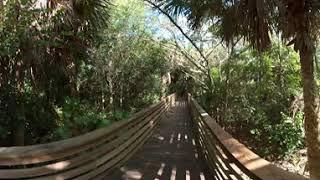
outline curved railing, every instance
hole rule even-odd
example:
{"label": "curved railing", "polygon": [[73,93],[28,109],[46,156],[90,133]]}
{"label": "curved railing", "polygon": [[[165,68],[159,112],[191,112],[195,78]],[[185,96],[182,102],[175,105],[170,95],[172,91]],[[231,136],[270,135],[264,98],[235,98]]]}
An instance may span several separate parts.
{"label": "curved railing", "polygon": [[[135,114],[130,119],[115,123],[108,127],[99,129],[81,136],[61,141],[39,145],[19,147],[0,148],[0,179],[53,179],[57,180],[64,179],[102,179],[107,173],[120,166],[134,154],[143,144],[151,134],[155,126],[161,117],[175,101],[175,95],[170,95],[160,102],[149,107]],[[188,99],[192,116],[197,143],[200,151],[207,163],[211,174],[217,180],[237,179],[295,180],[306,179],[302,176],[298,175],[286,171],[271,164],[254,153],[226,132],[211,118],[193,98],[189,94]]]}
{"label": "curved railing", "polygon": [[121,165],[135,153],[143,143],[147,140],[158,121],[166,110],[170,107],[171,103],[175,100],[175,95],[170,95],[160,102],[149,107],[133,115],[130,119],[117,122],[108,127],[99,129],[81,136],[46,144],[20,147],[16,147],[0,148],[0,179],[79,179],[102,179],[106,173]]}
{"label": "curved railing", "polygon": [[216,179],[220,180],[237,179],[253,179],[276,180],[301,180],[306,179],[305,177],[289,172],[277,167],[264,159],[260,157],[238,141],[220,127],[189,94],[188,100],[193,121],[198,146],[201,153],[209,166],[211,175]]}

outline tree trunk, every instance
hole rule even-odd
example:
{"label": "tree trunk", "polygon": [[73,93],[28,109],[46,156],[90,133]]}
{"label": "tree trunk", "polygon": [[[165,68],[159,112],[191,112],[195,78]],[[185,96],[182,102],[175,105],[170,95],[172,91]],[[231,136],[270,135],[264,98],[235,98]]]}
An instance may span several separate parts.
{"label": "tree trunk", "polygon": [[320,124],[320,120],[318,116],[318,109],[317,102],[318,94],[316,88],[314,73],[314,64],[313,59],[315,51],[311,48],[306,47],[300,48],[300,58],[302,78],[303,85],[304,103],[305,125],[306,136],[306,140],[308,151],[308,163],[310,172],[310,176],[312,180],[320,180]]}
{"label": "tree trunk", "polygon": [[281,41],[281,37],[279,34],[278,44],[279,52],[278,57],[279,55],[279,86],[281,94],[282,96],[284,93],[284,86],[283,69],[284,69],[282,65],[283,63],[283,61],[281,51],[281,45],[282,47]]}
{"label": "tree trunk", "polygon": [[113,113],[115,112],[114,99],[114,94],[113,81],[112,77],[113,69],[113,64],[111,60],[110,60],[108,64],[108,69],[107,78],[109,91],[110,95],[109,100],[109,105],[110,109]]}
{"label": "tree trunk", "polygon": [[25,135],[24,137],[25,129],[24,122],[20,122],[22,123],[18,123],[20,124],[18,125],[17,126],[14,130],[14,134],[13,132],[14,138],[14,146],[24,146],[25,144]]}
{"label": "tree trunk", "polygon": [[[124,110],[122,109],[124,109],[123,106],[123,96],[124,92],[123,94],[124,89],[123,86],[124,86],[121,82],[120,87],[120,98],[119,96],[120,109]],[[123,76],[122,74],[121,76]],[[121,78],[122,80],[122,77]]]}
{"label": "tree trunk", "polygon": [[3,10],[3,0],[0,0],[0,23],[3,19],[2,15],[3,16],[1,13]]}
{"label": "tree trunk", "polygon": [[25,110],[25,106],[26,105],[22,104],[20,109],[18,110],[20,111],[19,114],[20,114],[18,118],[19,118],[18,121],[17,125],[14,127],[13,138],[14,142],[14,146],[24,146],[25,144],[25,125],[26,119]]}
{"label": "tree trunk", "polygon": [[105,111],[105,105],[106,101],[105,96],[105,85],[104,81],[105,77],[105,72],[103,67],[102,69],[102,74],[101,78],[102,77],[100,81],[101,83],[101,107],[103,111],[104,113]]}

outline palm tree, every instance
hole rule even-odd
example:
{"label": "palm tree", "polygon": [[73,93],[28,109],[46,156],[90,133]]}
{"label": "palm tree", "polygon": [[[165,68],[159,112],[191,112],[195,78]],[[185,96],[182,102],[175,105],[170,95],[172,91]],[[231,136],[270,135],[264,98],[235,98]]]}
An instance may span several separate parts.
{"label": "palm tree", "polygon": [[220,30],[219,33],[225,42],[230,44],[239,38],[244,38],[255,48],[262,51],[270,46],[270,40],[269,33],[276,32],[282,35],[284,41],[290,45],[294,45],[294,49],[300,53],[301,72],[302,76],[304,99],[305,128],[306,134],[306,141],[308,149],[308,162],[311,179],[320,180],[320,119],[318,113],[318,108],[317,99],[319,98],[315,82],[314,69],[315,44],[319,35],[320,17],[320,2],[315,0],[210,0],[206,1],[192,0],[156,0],[159,5],[173,16],[182,15],[186,16],[191,26],[195,28],[199,27],[203,23],[211,23],[219,26]]}
{"label": "palm tree", "polygon": [[[0,48],[7,49],[11,51],[1,51],[0,61],[2,78],[0,80],[0,87],[12,93],[18,89],[19,98],[23,98],[26,82],[31,82],[33,93],[44,93],[46,97],[47,103],[50,106],[67,93],[76,94],[76,82],[77,72],[81,63],[85,60],[88,47],[92,44],[94,38],[100,28],[107,25],[109,16],[110,6],[110,0],[49,0],[41,1],[42,5],[41,8],[37,5],[41,0],[32,1],[12,0],[0,0],[0,23],[1,29],[0,38],[2,41]],[[24,145],[24,137],[25,117],[24,102],[11,109],[18,109],[20,116],[19,126],[14,131],[16,135],[15,145]],[[13,96],[10,96],[11,100],[16,101]],[[16,117],[16,113],[12,113],[12,117]],[[3,43],[12,40],[12,43]],[[7,89],[2,87],[14,87]],[[59,44],[54,44],[59,41]]]}
{"label": "palm tree", "polygon": [[[82,60],[78,57],[86,56],[86,51],[87,47],[91,45],[92,41],[99,30],[100,29],[107,26],[110,15],[109,14],[111,5],[110,0],[47,0],[47,8],[63,10],[64,15],[61,21],[56,23],[54,26],[58,34],[64,31],[68,31],[73,34],[63,41],[68,45],[63,48],[59,47],[59,51],[57,51],[55,56],[63,65],[65,67],[64,72],[67,72],[66,76],[69,77],[71,91],[71,95],[77,95],[76,80],[76,76],[78,73],[79,66]],[[55,11],[51,11],[52,14]]]}
{"label": "palm tree", "polygon": [[66,22],[68,22],[75,26],[85,22],[87,22],[92,26],[97,29],[102,27],[106,25],[110,16],[109,15],[111,3],[110,0],[46,0],[46,4],[45,7],[47,8],[64,9],[66,14],[65,18]]}

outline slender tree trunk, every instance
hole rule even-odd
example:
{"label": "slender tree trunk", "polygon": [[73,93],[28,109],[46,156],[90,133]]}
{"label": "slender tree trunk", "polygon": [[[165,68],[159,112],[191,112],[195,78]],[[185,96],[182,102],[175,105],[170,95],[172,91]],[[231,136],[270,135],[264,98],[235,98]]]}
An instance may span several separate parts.
{"label": "slender tree trunk", "polygon": [[221,123],[226,122],[223,120],[226,120],[228,115],[229,99],[229,83],[230,65],[230,61],[232,57],[231,58],[232,54],[230,57],[230,58],[227,59],[225,73],[225,80],[224,85],[225,83],[224,96],[224,106],[223,113],[224,113],[222,118],[220,122]]}
{"label": "slender tree trunk", "polygon": [[229,100],[229,95],[230,87],[229,89],[230,73],[230,66],[232,62],[231,62],[233,58],[234,54],[234,50],[235,44],[232,42],[230,53],[229,57],[226,60],[225,79],[225,83],[224,81],[225,87],[223,94],[224,92],[224,100],[223,115],[221,120],[220,118],[220,123],[224,123],[226,121],[223,121],[227,118],[228,114]]}
{"label": "slender tree trunk", "polygon": [[104,87],[102,84],[101,93],[101,107],[104,112],[105,110],[105,96],[104,91]]}
{"label": "slender tree trunk", "polygon": [[115,112],[114,100],[114,96],[113,81],[112,77],[113,69],[113,64],[111,60],[110,60],[108,64],[108,68],[107,79],[109,83],[108,82],[109,87],[108,85],[110,95],[109,100],[109,106],[111,111],[114,112]]}
{"label": "slender tree trunk", "polygon": [[105,105],[106,101],[105,96],[105,84],[104,82],[105,72],[103,67],[102,72],[102,76],[103,78],[101,80],[101,107],[104,112],[105,110]]}
{"label": "slender tree trunk", "polygon": [[0,0],[0,23],[3,19],[3,14],[2,16],[3,6],[3,0]]}
{"label": "slender tree trunk", "polygon": [[24,146],[25,144],[25,122],[22,120],[16,127],[14,130],[14,146]]}
{"label": "slender tree trunk", "polygon": [[306,140],[308,151],[308,163],[310,172],[310,176],[312,180],[320,180],[320,120],[318,116],[318,108],[317,104],[318,94],[316,87],[315,79],[314,74],[314,63],[313,59],[315,51],[312,48],[304,47],[300,49],[300,53],[301,69],[303,86],[304,102],[305,126],[306,136]]}
{"label": "slender tree trunk", "polygon": [[279,52],[278,54],[279,60],[279,64],[278,79],[279,83],[278,85],[280,86],[278,86],[282,95],[283,93],[284,95],[283,88],[284,90],[283,85],[284,85],[283,80],[283,68],[282,66],[283,60],[281,56],[281,39],[280,34],[277,40],[278,40],[278,48]]}
{"label": "slender tree trunk", "polygon": [[[18,108],[19,113],[18,120],[18,124],[15,126],[13,134],[14,138],[14,145],[17,146],[24,146],[25,142],[25,136],[24,138],[25,130],[26,115],[25,110],[25,102],[22,102],[20,106],[20,108]],[[16,77],[18,81],[17,84],[18,84],[17,88],[18,88],[20,98],[23,97],[24,89],[24,75],[22,61],[18,62],[16,73]]]}
{"label": "slender tree trunk", "polygon": [[[18,118],[17,123],[13,129],[13,142],[14,146],[24,146],[25,144],[25,125],[26,121],[25,108],[24,102],[22,102],[21,107],[19,109],[20,113],[19,111],[20,116]],[[19,87],[20,91],[21,90],[20,88],[22,87]],[[21,94],[22,94],[22,92],[20,92]]]}
{"label": "slender tree trunk", "polygon": [[[124,92],[123,94],[124,89],[123,86],[124,86],[121,82],[120,87],[120,95],[119,99],[120,107],[123,111],[123,96]],[[123,76],[121,72],[121,79],[123,79]]]}

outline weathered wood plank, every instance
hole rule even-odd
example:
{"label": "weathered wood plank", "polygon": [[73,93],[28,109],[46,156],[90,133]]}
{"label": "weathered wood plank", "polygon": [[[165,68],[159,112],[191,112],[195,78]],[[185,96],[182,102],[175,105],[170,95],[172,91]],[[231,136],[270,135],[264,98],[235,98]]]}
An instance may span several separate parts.
{"label": "weathered wood plank", "polygon": [[[159,117],[160,118],[162,114],[161,112],[161,114],[152,120],[153,122],[148,129],[141,134],[138,138],[131,142],[129,148],[127,148],[115,158],[114,158],[106,163],[102,161],[102,162],[99,163],[99,167],[95,169],[89,173],[83,176],[77,178],[77,179],[82,180],[84,180],[91,179],[108,170],[115,167],[120,164],[120,162],[130,158],[144,143],[150,136],[151,135],[154,128],[157,123]],[[131,137],[130,140],[132,139]]]}
{"label": "weathered wood plank", "polygon": [[[118,168],[110,174],[106,172],[104,179],[116,180],[135,179],[155,180],[156,179],[166,180],[173,179],[179,180],[184,179],[198,180],[202,179],[211,180],[216,178],[210,176],[206,165],[198,155],[199,151],[196,151],[196,145],[194,142],[195,139],[191,125],[191,119],[189,115],[189,111],[185,99],[178,99],[177,103],[169,111],[159,123],[156,127],[155,132],[149,140],[143,146],[140,151],[136,154],[120,168]],[[97,179],[95,177],[91,179]]]}
{"label": "weathered wood plank", "polygon": [[16,179],[17,178],[26,178],[46,175],[68,170],[94,160],[98,158],[107,152],[111,151],[114,148],[130,137],[139,130],[143,127],[158,114],[162,111],[163,104],[155,111],[145,119],[129,129],[121,129],[125,132],[116,132],[117,138],[116,138],[89,152],[84,153],[66,160],[61,161],[43,166],[31,168],[21,169],[14,169],[0,170],[0,178]]}
{"label": "weathered wood plank", "polygon": [[110,126],[96,130],[87,134],[64,140],[46,144],[29,146],[17,147],[4,147],[0,148],[0,165],[4,166],[5,165],[22,165],[40,163],[57,159],[63,158],[80,152],[88,149],[96,145],[98,141],[104,140],[114,132],[122,128],[132,121],[142,116],[146,116],[151,111],[162,104],[164,102],[160,102],[140,111],[132,116],[129,120],[125,121],[121,121],[114,123]]}
{"label": "weathered wood plank", "polygon": [[245,146],[235,139],[228,133],[221,128],[203,109],[193,98],[189,96],[190,107],[194,110],[191,110],[195,113],[192,115],[196,116],[199,115],[204,123],[214,136],[218,144],[224,152],[227,157],[231,159],[231,161],[235,163],[239,169],[240,169],[248,176],[253,179],[263,179],[286,180],[284,179],[291,180],[302,180],[306,179],[305,177],[289,172],[277,167],[259,156],[250,150]]}
{"label": "weathered wood plank", "polygon": [[[4,147],[0,148],[0,165],[4,167],[6,166],[11,168],[0,169],[0,179],[17,179],[21,178],[52,179],[63,179],[76,177],[84,173],[94,170],[98,167],[110,168],[110,166],[115,166],[118,161],[112,164],[114,158],[120,157],[128,155],[137,150],[138,145],[148,137],[161,115],[167,110],[175,99],[175,95],[173,94],[164,99],[160,102],[152,105],[147,108],[142,110],[135,114],[128,120],[115,123],[108,127],[99,129],[81,136],[61,141],[46,144],[21,147]],[[21,165],[33,164],[37,165],[39,162],[39,166],[30,167]],[[118,130],[125,130],[124,132]],[[129,153],[127,149],[131,150]]]}

